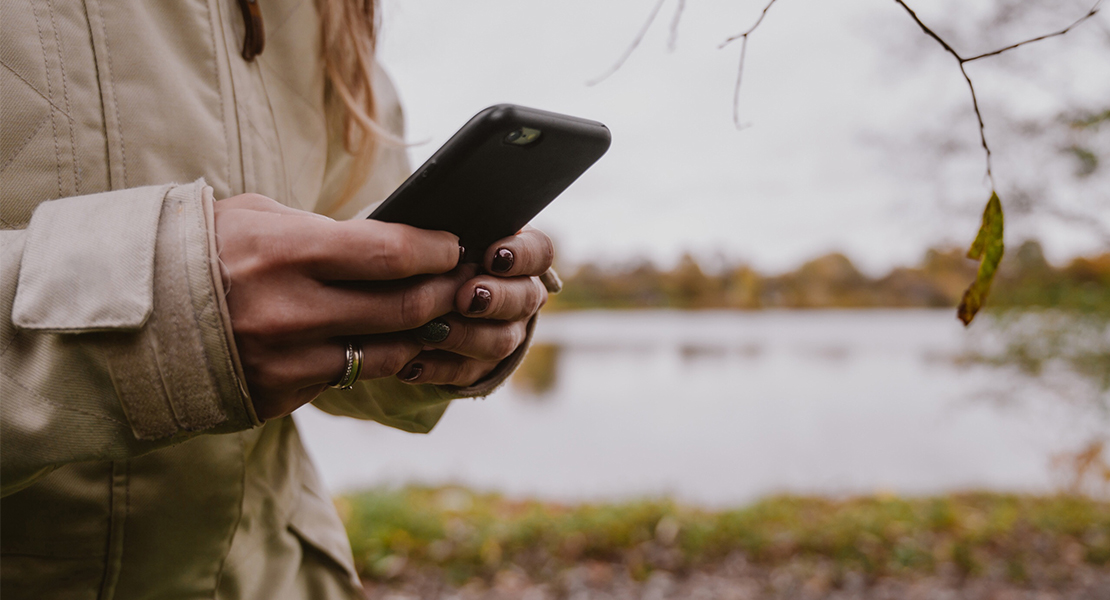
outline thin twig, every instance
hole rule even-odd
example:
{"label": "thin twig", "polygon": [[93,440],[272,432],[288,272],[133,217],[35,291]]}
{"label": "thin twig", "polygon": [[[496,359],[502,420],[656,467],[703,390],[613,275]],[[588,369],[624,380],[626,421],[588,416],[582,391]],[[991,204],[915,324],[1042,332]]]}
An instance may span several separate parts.
{"label": "thin twig", "polygon": [[995,182],[992,170],[992,154],[985,135],[985,126],[979,106],[976,93],[972,82],[964,67],[965,62],[961,61],[959,64],[960,71],[968,85],[973,105],[973,108],[978,124],[981,145],[985,152],[986,172],[986,176],[990,183],[992,189],[995,189]]}
{"label": "thin twig", "polygon": [[933,39],[947,52],[957,60],[960,71],[968,85],[972,100],[974,110],[978,124],[981,144],[985,152],[986,166],[986,175],[993,189],[995,185],[992,170],[992,157],[990,148],[985,135],[985,126],[979,106],[976,93],[971,79],[965,69],[965,64],[987,57],[995,56],[1031,43],[1066,34],[1075,27],[1096,15],[1103,0],[1097,0],[1089,11],[1083,16],[1064,29],[1029,39],[992,51],[970,57],[964,57],[922,21],[912,9],[902,0],[893,1],[903,8],[924,33]]}
{"label": "thin twig", "polygon": [[598,77],[587,82],[587,86],[593,86],[603,81],[619,70],[630,57],[643,40],[651,26],[654,22],[665,0],[658,0],[645,23],[632,43],[614,65],[608,70]]}
{"label": "thin twig", "polygon": [[686,0],[678,0],[676,8],[670,27],[670,34],[668,42],[668,50],[672,52],[675,50],[679,25],[685,8]]}
{"label": "thin twig", "polygon": [[1054,37],[1064,35],[1077,26],[1096,15],[1099,10],[1100,6],[1102,0],[1097,0],[1088,13],[1078,19],[1068,26],[1058,31],[1036,37],[1001,48],[1000,49],[963,59],[963,62],[970,62],[984,58],[1001,54],[1024,45]]}
{"label": "thin twig", "polygon": [[729,44],[739,39],[748,37],[761,24],[770,8],[775,4],[776,0],[770,0],[770,2],[765,6],[757,20],[749,29],[742,33],[733,36],[727,39],[719,45],[719,48],[723,48]]}
{"label": "thin twig", "polygon": [[732,112],[734,127],[738,130],[743,130],[750,126],[741,123],[739,111],[740,103],[740,95],[742,84],[742,79],[746,56],[746,49],[749,38],[745,35],[742,40],[739,60],[739,64],[734,88]]}
{"label": "thin twig", "polygon": [[[1079,25],[1095,16],[1099,11],[1102,0],[1097,0],[1087,13],[1063,29],[1015,43],[992,51],[969,57],[964,57],[919,18],[913,9],[908,6],[904,0],[893,0],[902,7],[925,34],[933,39],[948,53],[956,59],[961,73],[967,83],[978,125],[981,145],[985,153],[986,165],[986,175],[994,188],[991,151],[985,133],[985,127],[974,86],[965,68],[967,63],[998,55],[1025,45],[1066,34]],[[748,38],[762,23],[770,9],[778,0],[769,0],[752,26],[743,32],[729,37],[718,46],[723,48],[736,41],[741,39],[741,48],[733,99],[733,120],[737,130],[746,128],[740,123],[739,102]],[[637,36],[615,64],[600,76],[586,83],[591,86],[596,85],[618,71],[639,46],[657,17],[666,0],[658,0]],[[679,0],[671,23],[668,47],[673,51],[677,37],[677,31],[687,0]]]}
{"label": "thin twig", "polygon": [[737,130],[745,129],[747,126],[741,124],[739,112],[740,100],[740,93],[742,85],[742,79],[746,56],[746,49],[749,37],[759,26],[762,22],[771,8],[777,0],[770,0],[765,6],[757,19],[751,27],[742,33],[733,36],[727,39],[719,45],[719,49],[725,47],[738,39],[741,40],[741,48],[733,99],[733,122]]}

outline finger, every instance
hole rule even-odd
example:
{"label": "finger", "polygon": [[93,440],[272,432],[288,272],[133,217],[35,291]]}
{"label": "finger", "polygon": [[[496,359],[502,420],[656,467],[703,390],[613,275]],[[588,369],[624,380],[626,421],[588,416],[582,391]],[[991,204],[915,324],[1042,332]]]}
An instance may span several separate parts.
{"label": "finger", "polygon": [[423,230],[411,226],[365,219],[347,221],[319,223],[309,235],[302,235],[299,243],[303,245],[302,258],[310,273],[320,279],[332,281],[351,280],[389,280],[402,279],[418,275],[446,273],[457,266],[464,251],[459,245],[457,236],[448,232]]}
{"label": "finger", "polygon": [[[421,344],[410,339],[403,339],[403,335],[385,340],[373,340],[367,341],[364,337],[355,343],[361,343],[363,351],[363,362],[361,371],[358,379],[363,380],[377,379],[396,375],[412,360],[421,353]],[[344,347],[344,360],[341,366],[345,372],[346,366],[346,355]]]}
{"label": "finger", "polygon": [[418,338],[425,346],[484,361],[500,361],[511,355],[526,338],[527,323],[523,321],[497,321],[477,319],[466,319],[453,314],[445,316],[435,321],[446,323],[448,332],[446,337],[437,339]]}
{"label": "finger", "polygon": [[[347,368],[346,340],[328,340],[306,346],[286,347],[262,354],[252,352],[244,362],[244,370],[248,380],[258,389],[288,391],[323,384],[332,384],[340,380]],[[362,367],[359,376],[360,380],[381,378],[395,375],[421,352],[422,344],[408,336],[396,335],[374,338],[355,338],[352,342],[362,347]]]}
{"label": "finger", "polygon": [[446,275],[426,276],[402,281],[339,285],[316,283],[296,286],[280,297],[272,297],[255,309],[249,306],[242,310],[233,323],[234,330],[241,337],[255,336],[273,343],[290,344],[324,338],[379,334],[411,330],[454,310],[456,291],[473,274],[473,269],[462,268]]}
{"label": "finger", "polygon": [[483,274],[467,281],[459,288],[455,298],[455,309],[466,317],[502,320],[520,320],[530,318],[545,304],[549,294],[537,277],[500,278]]}
{"label": "finger", "polygon": [[497,365],[499,361],[481,361],[442,351],[432,351],[421,353],[396,375],[403,381],[412,384],[454,385],[464,387],[472,385],[490,373]]}
{"label": "finger", "polygon": [[[280,417],[291,413],[302,405],[312,401],[343,375],[347,368],[346,343],[326,342],[307,347],[293,348],[271,353],[263,364],[257,362],[244,364],[248,385],[259,418],[265,420]],[[363,365],[359,379],[368,379],[394,375],[420,353],[420,345],[410,340],[398,339],[363,344]]]}
{"label": "finger", "polygon": [[505,238],[491,245],[485,254],[483,264],[488,271],[498,276],[509,277],[524,275],[539,276],[551,267],[554,256],[554,248],[551,239],[541,231],[529,226],[516,235]]}

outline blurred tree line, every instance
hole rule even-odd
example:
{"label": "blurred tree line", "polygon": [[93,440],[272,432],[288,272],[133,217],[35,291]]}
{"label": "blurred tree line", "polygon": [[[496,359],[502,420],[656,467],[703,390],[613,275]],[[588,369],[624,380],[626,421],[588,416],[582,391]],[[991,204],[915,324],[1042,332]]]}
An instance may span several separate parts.
{"label": "blurred tree line", "polygon": [[[917,266],[896,268],[876,279],[861,273],[847,256],[836,252],[811,260],[792,272],[776,275],[764,274],[745,264],[735,264],[709,272],[691,254],[684,255],[674,267],[665,270],[648,261],[617,267],[587,264],[565,277],[565,290],[550,300],[551,310],[597,309],[726,309],[753,310],[773,308],[800,309],[849,308],[901,308],[950,307],[958,303],[968,280],[974,277],[977,266],[958,249],[930,249]],[[1087,313],[1110,313],[1110,253],[1074,259],[1060,267],[1047,262],[1038,241],[1027,241],[1005,257],[990,299],[994,308],[1056,308]]]}

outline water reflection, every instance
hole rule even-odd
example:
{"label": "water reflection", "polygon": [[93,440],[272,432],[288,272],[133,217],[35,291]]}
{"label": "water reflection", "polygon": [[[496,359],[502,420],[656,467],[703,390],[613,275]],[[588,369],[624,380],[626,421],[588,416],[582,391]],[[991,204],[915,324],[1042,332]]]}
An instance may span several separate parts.
{"label": "water reflection", "polygon": [[522,397],[540,399],[546,398],[553,389],[557,381],[560,356],[563,348],[557,344],[545,344],[539,343],[532,346],[521,365],[512,377],[511,384],[515,390],[520,392]]}
{"label": "water reflection", "polygon": [[683,361],[689,362],[694,361],[710,359],[716,359],[718,360],[726,358],[729,353],[729,349],[722,345],[683,344],[677,349]]}
{"label": "water reflection", "polygon": [[842,345],[825,345],[811,348],[800,348],[799,352],[805,356],[814,358],[824,361],[838,362],[846,360],[851,355],[851,349]]}
{"label": "water reflection", "polygon": [[[1105,430],[1106,423],[1071,403],[1039,401],[1003,409],[994,403],[968,402],[985,389],[1000,389],[1019,381],[1013,373],[988,365],[926,359],[957,354],[970,336],[946,310],[728,313],[622,312],[544,315],[536,331],[536,343],[510,385],[483,402],[455,402],[431,435],[415,436],[367,423],[302,410],[297,414],[307,443],[329,485],[338,490],[388,483],[455,483],[507,493],[569,500],[667,494],[706,504],[736,504],[777,492],[845,494],[888,490],[905,494],[928,494],[967,489],[1047,491],[1063,483],[1053,472],[1051,456],[1073,451]],[[1046,392],[1026,385],[1033,396]]]}
{"label": "water reflection", "polygon": [[1110,443],[1110,314],[1101,311],[1075,312],[1044,310],[1008,311],[987,321],[985,325],[954,358],[957,365],[968,366],[988,365],[1006,375],[1006,384],[981,391],[979,397],[1004,407],[1041,402],[1069,404],[1086,413],[1094,427],[1077,430],[1070,447],[1053,454],[1052,463],[1060,487],[1070,492],[1110,496],[1110,461],[1107,456],[1107,448]]}

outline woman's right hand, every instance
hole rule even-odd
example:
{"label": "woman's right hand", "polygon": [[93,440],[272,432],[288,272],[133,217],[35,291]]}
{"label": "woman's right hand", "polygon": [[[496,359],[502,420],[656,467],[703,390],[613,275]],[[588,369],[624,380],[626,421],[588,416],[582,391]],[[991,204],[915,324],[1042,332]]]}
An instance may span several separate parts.
{"label": "woman's right hand", "polygon": [[334,221],[326,217],[287,207],[258,194],[245,194],[215,202],[215,227],[223,282],[238,352],[259,419],[281,417],[316,398],[331,383],[339,379],[345,367],[347,339],[356,335],[363,348],[362,380],[394,375],[420,352],[422,345],[409,334],[388,335],[416,328],[453,310],[458,287],[476,273],[472,266],[457,267],[462,253],[455,235],[370,220]]}

